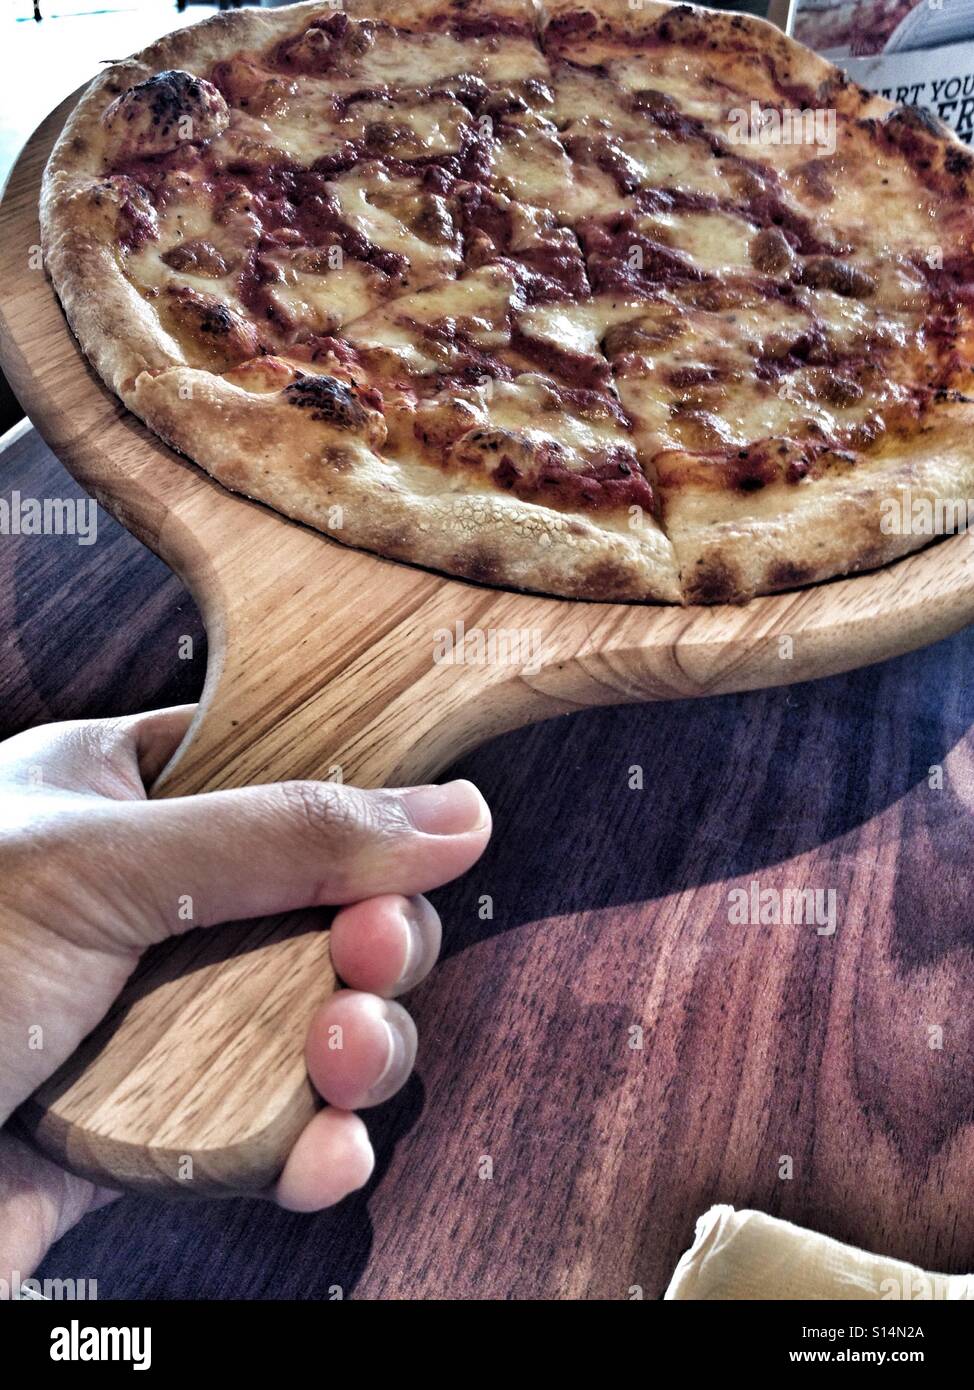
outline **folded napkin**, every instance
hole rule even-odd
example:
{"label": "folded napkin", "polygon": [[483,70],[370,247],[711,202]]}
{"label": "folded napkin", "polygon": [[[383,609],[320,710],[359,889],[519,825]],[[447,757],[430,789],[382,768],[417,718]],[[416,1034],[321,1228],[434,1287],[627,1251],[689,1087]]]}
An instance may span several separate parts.
{"label": "folded napkin", "polygon": [[759,1212],[715,1205],[697,1220],[693,1246],[681,1257],[663,1298],[676,1300],[974,1300],[974,1276],[927,1273],[913,1265],[869,1253]]}

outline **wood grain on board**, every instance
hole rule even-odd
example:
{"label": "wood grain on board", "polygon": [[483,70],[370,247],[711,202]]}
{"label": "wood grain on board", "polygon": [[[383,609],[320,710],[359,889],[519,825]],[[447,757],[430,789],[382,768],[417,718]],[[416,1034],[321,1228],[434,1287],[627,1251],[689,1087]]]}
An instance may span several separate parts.
{"label": "wood grain on board", "polygon": [[[717,1201],[758,1208],[934,1270],[974,1271],[974,1024],[974,923],[970,867],[974,859],[974,631],[923,651],[841,677],[744,695],[581,712],[492,740],[451,769],[474,779],[491,801],[497,830],[487,856],[461,881],[434,894],[446,926],[443,963],[407,1001],[421,1031],[418,1071],[402,1093],[366,1116],[379,1159],[371,1184],[331,1212],[304,1218],[245,1200],[175,1205],[135,1195],[89,1217],[51,1251],[42,1276],[97,1278],[100,1297],[328,1298],[336,1285],[349,1297],[626,1297],[633,1284],[658,1297],[701,1212]],[[0,540],[4,656],[0,666],[0,734],[52,719],[120,713],[193,699],[203,685],[201,625],[185,592],[156,558],[104,516],[94,547],[55,537]],[[763,888],[834,887],[839,925],[831,938],[808,927],[730,926],[727,892],[755,881]],[[69,497],[81,494],[34,434],[0,454],[0,495]],[[195,637],[193,659],[178,657],[183,636]],[[779,1179],[781,1155],[793,1157],[793,1178]],[[483,894],[493,897],[493,919],[478,916]],[[632,766],[643,767],[643,790],[630,789]],[[930,767],[943,767],[943,788],[931,787]],[[643,1029],[641,1050],[630,1047],[633,1024]],[[943,1048],[929,1047],[934,1027],[943,1028]]]}

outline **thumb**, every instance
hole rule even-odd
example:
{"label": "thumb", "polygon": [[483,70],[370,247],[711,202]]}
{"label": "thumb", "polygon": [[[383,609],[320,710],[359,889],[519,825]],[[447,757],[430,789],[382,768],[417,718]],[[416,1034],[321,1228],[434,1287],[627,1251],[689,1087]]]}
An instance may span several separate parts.
{"label": "thumb", "polygon": [[312,906],[340,905],[387,892],[412,896],[430,890],[465,872],[483,852],[490,835],[490,811],[477,789],[467,781],[407,789],[369,791],[334,783],[296,781],[155,801],[104,803],[88,825],[87,833],[109,844],[114,862],[125,865],[132,912],[153,941],[193,926],[266,915]]}

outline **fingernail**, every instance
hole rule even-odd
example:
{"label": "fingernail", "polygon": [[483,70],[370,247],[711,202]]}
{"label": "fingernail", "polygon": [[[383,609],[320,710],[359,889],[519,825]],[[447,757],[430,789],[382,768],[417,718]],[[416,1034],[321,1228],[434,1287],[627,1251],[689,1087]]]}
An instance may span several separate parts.
{"label": "fingernail", "polygon": [[370,1105],[381,1103],[399,1090],[406,1078],[411,1059],[412,1039],[406,1035],[413,1027],[408,1015],[397,1005],[385,1005],[382,1022],[387,1034],[388,1048],[386,1060],[380,1074],[370,1087],[366,1103]]}
{"label": "fingernail", "polygon": [[465,780],[457,780],[443,785],[425,786],[409,790],[404,797],[407,813],[416,829],[424,833],[436,835],[458,835],[478,830],[489,824],[490,814],[486,802],[473,784]]}
{"label": "fingernail", "polygon": [[405,927],[407,946],[402,969],[394,986],[395,991],[402,991],[409,983],[421,964],[421,958],[425,952],[421,928],[412,909],[408,907],[401,915]]}
{"label": "fingernail", "polygon": [[420,897],[409,901],[401,913],[405,931],[407,945],[402,969],[390,992],[405,993],[423,978],[438,952],[440,939],[439,922],[435,912],[427,901]]}
{"label": "fingernail", "polygon": [[347,1167],[348,1185],[344,1192],[336,1196],[335,1201],[342,1200],[351,1193],[360,1190],[370,1179],[375,1166],[375,1156],[365,1125],[361,1124],[345,1136],[346,1152],[343,1157]]}

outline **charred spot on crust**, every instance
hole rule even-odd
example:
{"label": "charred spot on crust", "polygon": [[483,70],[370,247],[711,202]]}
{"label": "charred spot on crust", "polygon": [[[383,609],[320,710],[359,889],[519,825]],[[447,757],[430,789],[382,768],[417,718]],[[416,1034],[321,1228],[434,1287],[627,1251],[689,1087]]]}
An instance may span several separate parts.
{"label": "charred spot on crust", "polygon": [[364,425],[368,417],[365,409],[354,392],[345,384],[332,377],[321,375],[317,376],[304,376],[285,388],[283,394],[287,401],[300,409],[308,410],[313,420],[332,424],[340,428],[352,429]]}
{"label": "charred spot on crust", "polygon": [[962,177],[970,174],[974,166],[974,156],[967,150],[952,143],[946,149],[944,166],[948,174],[954,177]]}
{"label": "charred spot on crust", "polygon": [[778,561],[770,568],[768,574],[768,587],[778,590],[801,587],[813,581],[815,577],[813,572],[808,566],[789,561]]}
{"label": "charred spot on crust", "polygon": [[618,561],[607,559],[598,561],[583,577],[579,591],[579,597],[595,600],[623,600],[632,598],[635,585],[633,574],[625,565]]}
{"label": "charred spot on crust", "polygon": [[865,121],[861,123],[875,140],[888,142],[906,159],[923,182],[936,191],[947,192],[966,191],[965,185],[974,163],[969,153],[956,146],[950,129],[928,111],[917,107],[899,106],[882,120]]}
{"label": "charred spot on crust", "polygon": [[744,494],[756,492],[775,481],[783,474],[791,480],[789,470],[796,460],[804,461],[805,455],[801,445],[794,441],[769,439],[755,442],[737,451],[735,457],[727,459],[724,467],[727,485]]}
{"label": "charred spot on crust", "polygon": [[199,318],[199,327],[200,331],[217,337],[226,336],[234,330],[236,323],[236,319],[229,307],[225,304],[220,303],[206,308]]}
{"label": "charred spot on crust", "polygon": [[917,131],[921,131],[934,137],[941,138],[947,129],[931,112],[919,106],[903,104],[895,108],[886,118],[887,127],[892,128],[899,126]]}
{"label": "charred spot on crust", "polygon": [[158,122],[168,122],[178,119],[187,109],[205,104],[209,85],[186,71],[174,69],[155,74],[132,89],[140,91],[149,99],[150,109]]}
{"label": "charred spot on crust", "polygon": [[155,74],[129,88],[111,102],[102,115],[102,122],[109,135],[109,152],[112,157],[165,154],[183,143],[202,143],[220,135],[229,122],[229,110],[221,93],[212,83],[183,70],[173,69]]}
{"label": "charred spot on crust", "polygon": [[472,581],[489,585],[497,585],[504,582],[503,570],[494,552],[482,549],[467,555],[457,555],[450,564],[451,570]]}
{"label": "charred spot on crust", "polygon": [[691,602],[711,603],[740,601],[740,587],[734,572],[725,561],[705,556],[697,560],[694,573],[687,577],[685,585],[687,600]]}
{"label": "charred spot on crust", "polygon": [[[212,84],[184,70],[172,69],[155,74],[129,89],[125,96],[137,97],[139,102],[147,105],[155,124],[167,132],[182,118],[206,111],[212,107],[215,96],[219,102],[219,95]],[[138,107],[133,103],[131,111],[126,111],[126,119],[132,119]]]}

